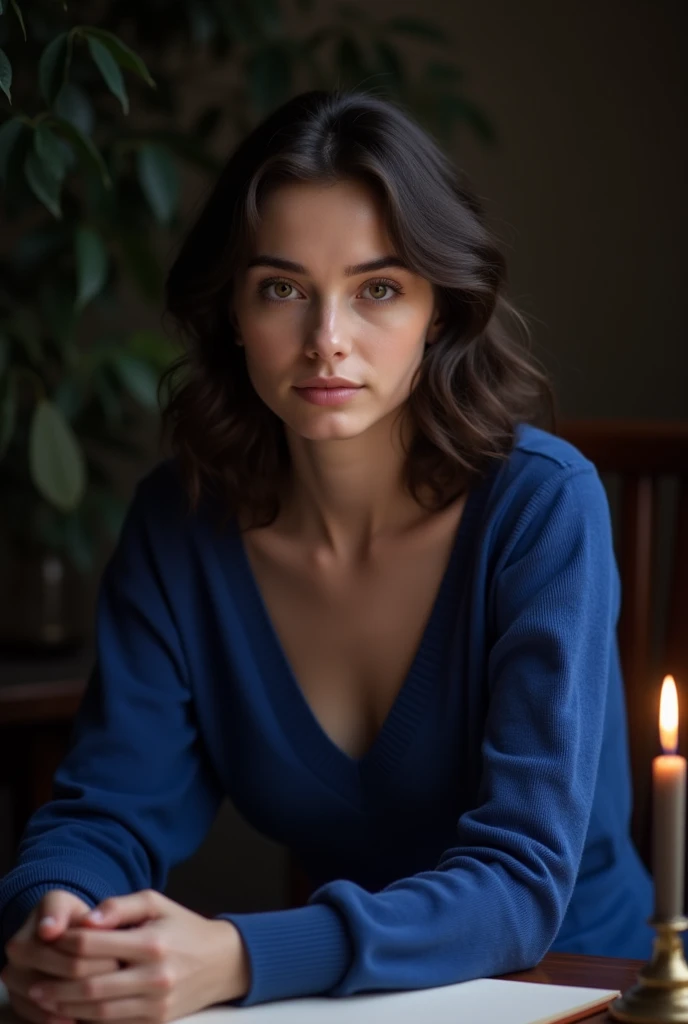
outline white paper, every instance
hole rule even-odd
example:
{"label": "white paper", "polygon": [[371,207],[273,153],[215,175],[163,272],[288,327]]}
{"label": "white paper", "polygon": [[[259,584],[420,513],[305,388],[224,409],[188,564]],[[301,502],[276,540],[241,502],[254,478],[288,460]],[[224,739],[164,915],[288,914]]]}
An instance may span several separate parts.
{"label": "white paper", "polygon": [[[245,1008],[221,1006],[212,1007],[180,1019],[189,1024],[229,1024],[229,1020],[257,1024],[498,1024],[547,1024],[603,999],[611,1000],[618,994],[618,990],[553,985],[490,979],[481,979],[443,987],[402,992],[334,998],[313,997],[278,1001]],[[0,982],[0,1024],[16,1024],[16,1019],[7,1003],[7,992]]]}

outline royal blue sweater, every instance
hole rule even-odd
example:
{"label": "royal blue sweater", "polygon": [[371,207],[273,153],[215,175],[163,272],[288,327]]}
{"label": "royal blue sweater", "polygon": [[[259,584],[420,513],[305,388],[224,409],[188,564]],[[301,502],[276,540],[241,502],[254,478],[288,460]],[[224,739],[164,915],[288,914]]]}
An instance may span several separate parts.
{"label": "royal blue sweater", "polygon": [[68,888],[92,904],[108,896],[164,886],[169,868],[198,848],[226,794],[259,831],[296,852],[316,889],[305,907],[263,913],[225,914],[243,935],[252,968],[246,1005],[289,996],[430,987],[532,967],[549,950],[646,958],[651,950],[651,884],[629,838],[630,786],[623,689],[616,639],[620,592],[606,492],[594,467],[569,443],[535,427],[521,425],[514,450],[471,489],[439,590],[412,666],[372,748],[360,760],[349,757],[328,738],[308,706],[273,629],[235,524],[220,530],[208,504],[191,516],[174,461],[161,464],[139,484],[117,549],[102,579],[97,619],[97,661],[77,721],[71,749],[56,774],[53,800],[33,815],[22,838],[17,864],[0,884],[0,941],[5,944],[46,889]]}

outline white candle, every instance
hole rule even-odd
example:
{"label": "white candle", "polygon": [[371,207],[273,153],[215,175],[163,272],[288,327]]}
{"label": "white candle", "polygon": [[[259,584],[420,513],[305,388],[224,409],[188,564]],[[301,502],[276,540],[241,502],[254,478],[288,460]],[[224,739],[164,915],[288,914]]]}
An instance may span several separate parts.
{"label": "white candle", "polygon": [[655,894],[655,916],[660,920],[684,914],[684,875],[686,796],[686,759],[676,754],[678,743],[678,702],[675,682],[672,676],[666,676],[662,687],[660,705],[660,739],[664,754],[653,759],[652,773],[653,781],[653,852],[652,863]]}

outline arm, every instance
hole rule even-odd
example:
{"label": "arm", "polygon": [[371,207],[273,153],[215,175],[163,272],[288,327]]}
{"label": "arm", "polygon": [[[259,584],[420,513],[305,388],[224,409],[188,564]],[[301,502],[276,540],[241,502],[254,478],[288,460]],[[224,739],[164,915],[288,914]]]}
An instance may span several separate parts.
{"label": "arm", "polygon": [[[223,793],[199,743],[191,705],[191,693],[180,635],[161,577],[155,540],[164,532],[172,514],[168,495],[161,500],[148,481],[139,487],[117,549],[102,579],[97,616],[97,662],[75,724],[70,751],[55,775],[53,799],[33,815],[22,838],[17,865],[0,883],[0,953],[44,892],[57,888],[69,890],[93,906],[106,897],[150,888],[163,889],[170,865],[189,856],[200,843],[216,813]],[[170,544],[167,578],[183,586],[184,567],[175,560],[175,546]]]}
{"label": "arm", "polygon": [[332,881],[313,893],[307,907],[267,914],[224,915],[240,929],[250,957],[252,982],[244,1003],[326,991],[333,995],[435,986],[527,968],[539,961],[556,936],[573,889],[587,829],[599,758],[610,660],[618,611],[618,588],[606,494],[597,473],[590,466],[558,469],[533,495],[499,557],[490,609],[495,635],[488,661],[489,704],[482,747],[482,777],[477,805],[459,819],[455,845],[444,853],[436,868],[396,882],[374,894],[347,880]]}

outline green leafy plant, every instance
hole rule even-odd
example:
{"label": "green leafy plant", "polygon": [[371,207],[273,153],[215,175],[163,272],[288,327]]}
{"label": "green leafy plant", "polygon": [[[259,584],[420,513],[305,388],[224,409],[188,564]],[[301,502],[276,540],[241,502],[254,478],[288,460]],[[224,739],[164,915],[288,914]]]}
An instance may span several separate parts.
{"label": "green leafy plant", "polygon": [[[290,95],[308,88],[360,86],[401,100],[444,142],[464,125],[488,142],[494,137],[489,122],[463,92],[461,71],[447,55],[451,42],[437,26],[421,18],[376,19],[368,6],[341,2],[322,16],[311,0],[104,0],[98,4],[52,0],[0,0],[0,179],[4,221],[0,257],[0,515],[13,540],[67,552],[76,567],[88,570],[103,530],[115,537],[124,511],[112,481],[112,455],[138,459],[155,420],[157,379],[174,352],[163,330],[130,326],[122,312],[122,289],[133,289],[143,301],[160,309],[165,254],[184,226],[183,185],[187,173],[214,175],[229,146]],[[407,51],[409,44],[422,47],[420,70],[411,76]],[[196,109],[190,111],[187,97],[196,95]]]}

